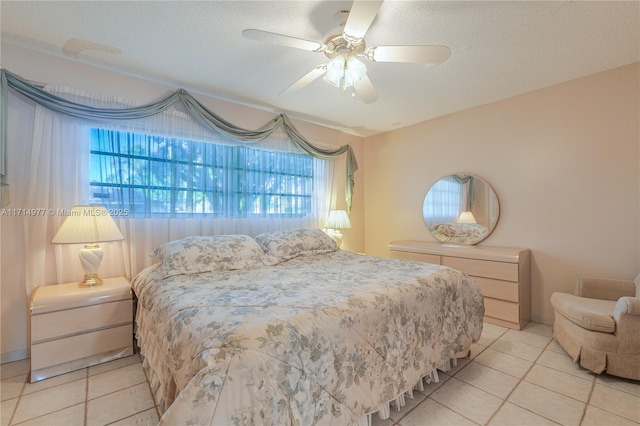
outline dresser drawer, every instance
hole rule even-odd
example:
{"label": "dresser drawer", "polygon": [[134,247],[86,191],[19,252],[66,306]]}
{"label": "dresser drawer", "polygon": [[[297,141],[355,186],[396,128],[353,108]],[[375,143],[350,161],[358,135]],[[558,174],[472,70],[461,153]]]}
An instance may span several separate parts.
{"label": "dresser drawer", "polygon": [[442,256],[442,265],[448,266],[466,273],[473,276],[498,279],[507,281],[518,282],[518,264],[481,260]]}
{"label": "dresser drawer", "polygon": [[474,281],[478,284],[484,296],[487,297],[519,303],[519,287],[518,283],[508,281],[504,281],[487,278],[477,277],[473,277]]}
{"label": "dresser drawer", "polygon": [[511,302],[484,297],[485,312],[485,316],[496,318],[515,323],[519,323],[520,319],[520,313],[519,304]]}
{"label": "dresser drawer", "polygon": [[407,260],[411,260],[418,261],[426,263],[430,263],[439,265],[441,260],[441,256],[423,253],[417,253],[402,251],[391,251],[391,257],[393,258]]}
{"label": "dresser drawer", "polygon": [[122,348],[132,348],[132,324],[129,324],[112,328],[63,338],[31,345],[31,370],[38,370],[43,368],[89,357]]}
{"label": "dresser drawer", "polygon": [[48,340],[65,336],[69,336],[88,331],[95,330],[132,322],[132,300],[123,300],[121,301],[113,302],[53,312],[32,316],[32,342],[37,343]]}

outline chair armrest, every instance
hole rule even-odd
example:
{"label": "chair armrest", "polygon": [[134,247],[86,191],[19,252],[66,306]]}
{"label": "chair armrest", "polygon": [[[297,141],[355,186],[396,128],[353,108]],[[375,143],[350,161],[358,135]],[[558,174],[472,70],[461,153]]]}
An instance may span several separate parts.
{"label": "chair armrest", "polygon": [[614,316],[615,321],[617,322],[621,320],[623,315],[632,315],[640,317],[640,298],[630,297],[621,297],[617,302],[615,307]]}
{"label": "chair armrest", "polygon": [[632,354],[636,355],[640,354],[640,298],[630,297],[621,297],[616,304],[614,312],[614,318],[616,325],[615,333],[618,340],[618,352],[625,354]]}
{"label": "chair armrest", "polygon": [[631,297],[635,296],[635,286],[634,281],[626,280],[586,277],[579,277],[576,282],[574,294],[577,296],[605,300],[616,301],[622,297]]}

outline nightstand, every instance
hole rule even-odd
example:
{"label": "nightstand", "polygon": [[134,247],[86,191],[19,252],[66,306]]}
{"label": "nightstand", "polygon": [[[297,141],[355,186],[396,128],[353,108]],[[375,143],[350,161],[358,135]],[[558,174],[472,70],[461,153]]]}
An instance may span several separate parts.
{"label": "nightstand", "polygon": [[133,355],[133,307],[132,292],[128,280],[121,277],[105,279],[103,285],[89,288],[78,287],[78,282],[37,287],[33,292],[31,298],[31,368],[30,381],[32,382],[123,357]]}

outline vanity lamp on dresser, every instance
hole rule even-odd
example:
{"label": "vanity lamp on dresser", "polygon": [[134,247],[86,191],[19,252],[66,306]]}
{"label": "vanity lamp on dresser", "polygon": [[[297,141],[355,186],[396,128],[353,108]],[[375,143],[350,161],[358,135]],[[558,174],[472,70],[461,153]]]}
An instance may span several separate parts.
{"label": "vanity lamp on dresser", "polygon": [[485,313],[484,320],[485,322],[520,330],[531,320],[530,276],[530,253],[529,249],[448,244],[443,244],[434,242],[405,240],[390,243],[391,257],[409,260],[414,260],[447,266],[461,271],[472,277],[479,286],[484,296]]}
{"label": "vanity lamp on dresser", "polygon": [[102,279],[96,274],[102,258],[102,250],[96,242],[115,241],[125,239],[106,209],[99,206],[76,206],[70,212],[52,242],[58,244],[87,244],[80,253],[80,258],[85,274],[82,281],[53,285],[39,286],[31,294],[30,306],[31,320],[31,365],[30,382],[37,381],[133,354],[133,299],[129,281],[123,277]]}

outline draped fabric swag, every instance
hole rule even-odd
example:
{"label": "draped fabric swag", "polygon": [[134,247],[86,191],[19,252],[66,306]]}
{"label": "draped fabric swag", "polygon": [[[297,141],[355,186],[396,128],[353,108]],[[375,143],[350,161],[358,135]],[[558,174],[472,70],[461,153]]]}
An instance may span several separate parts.
{"label": "draped fabric swag", "polygon": [[461,195],[461,207],[462,209],[460,213],[463,211],[471,211],[475,203],[475,189],[474,180],[473,176],[465,175],[452,175],[456,182],[460,184],[462,188]]}
{"label": "draped fabric swag", "polygon": [[286,115],[280,114],[256,130],[249,130],[238,127],[216,115],[182,88],[153,104],[119,109],[96,108],[72,102],[43,90],[3,68],[0,77],[0,177],[4,178],[7,161],[6,151],[7,141],[7,92],[9,88],[42,106],[55,112],[82,119],[107,121],[112,120],[130,120],[143,118],[158,114],[177,104],[181,104],[194,119],[207,128],[237,141],[252,143],[260,141],[268,137],[281,126],[291,141],[307,154],[316,158],[326,159],[347,153],[345,195],[347,207],[351,208],[354,183],[354,174],[358,167],[354,152],[350,145],[344,145],[334,150],[316,147],[304,138],[293,125]]}

